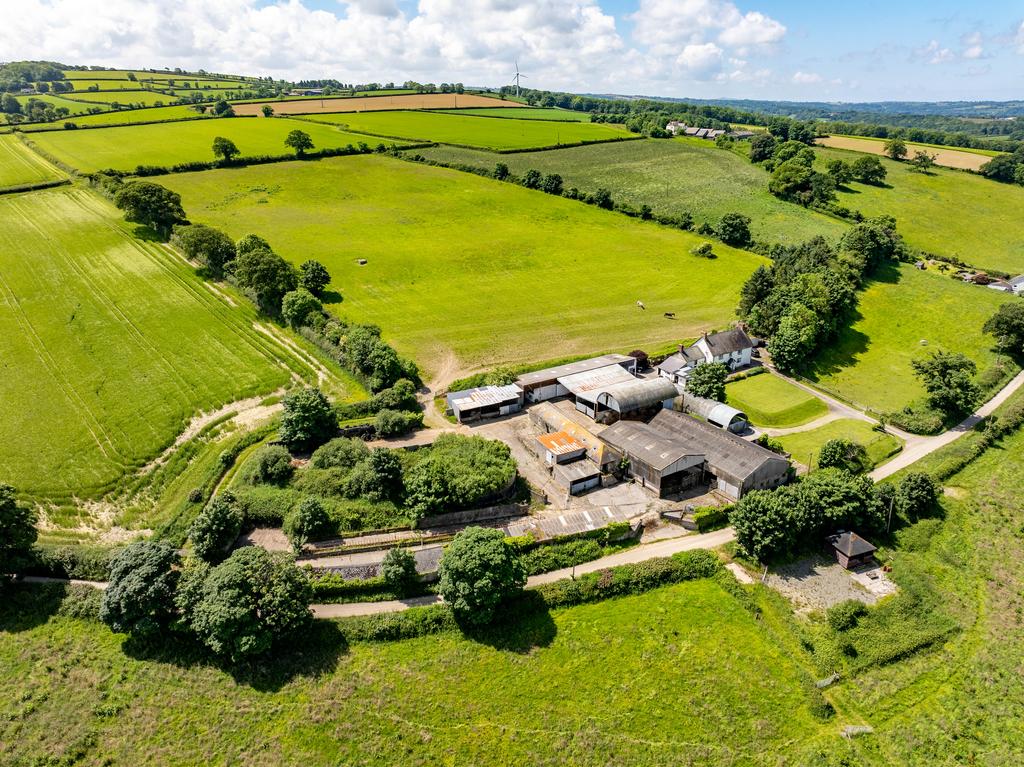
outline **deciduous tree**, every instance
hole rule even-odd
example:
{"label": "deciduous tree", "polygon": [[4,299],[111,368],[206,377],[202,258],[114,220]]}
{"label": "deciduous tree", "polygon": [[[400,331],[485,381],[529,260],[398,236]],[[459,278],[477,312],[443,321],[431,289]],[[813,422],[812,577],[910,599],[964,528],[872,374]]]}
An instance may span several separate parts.
{"label": "deciduous tree", "polygon": [[129,545],[114,557],[110,566],[110,579],[101,603],[100,617],[113,631],[147,637],[155,637],[168,628],[174,618],[174,598],[178,575],[175,569],[179,559],[176,551],[166,543],[143,541]]}
{"label": "deciduous tree", "polygon": [[185,223],[185,213],[181,205],[180,195],[158,184],[144,181],[135,181],[123,185],[116,193],[114,199],[115,206],[124,211],[126,221],[147,225],[166,239],[175,225]]}
{"label": "deciduous tree", "polygon": [[961,353],[938,351],[931,354],[925,359],[916,359],[911,362],[914,372],[921,380],[928,393],[930,406],[948,415],[970,412],[980,396],[980,391],[973,379],[976,369],[976,364]]}
{"label": "deciduous tree", "polygon": [[318,388],[309,387],[288,393],[283,399],[283,411],[279,433],[283,443],[293,450],[312,450],[321,445],[334,436],[337,429],[337,421],[334,411],[325,395]]}
{"label": "deciduous tree", "polygon": [[526,580],[526,570],[513,549],[506,543],[504,532],[493,528],[470,527],[457,534],[443,554],[439,569],[439,591],[459,620],[471,625],[485,625],[493,621],[503,601],[521,592]]}
{"label": "deciduous tree", "polygon": [[26,564],[30,556],[31,549],[37,538],[37,514],[28,506],[17,502],[15,490],[11,485],[0,483],[0,580],[7,574],[15,572]]}
{"label": "deciduous tree", "polygon": [[686,391],[695,396],[711,399],[724,403],[726,394],[726,379],[728,375],[728,369],[723,363],[699,363],[686,379]]}
{"label": "deciduous tree", "polygon": [[314,144],[309,134],[299,129],[290,131],[284,142],[286,146],[294,150],[297,156],[303,156],[305,152],[314,148]]}

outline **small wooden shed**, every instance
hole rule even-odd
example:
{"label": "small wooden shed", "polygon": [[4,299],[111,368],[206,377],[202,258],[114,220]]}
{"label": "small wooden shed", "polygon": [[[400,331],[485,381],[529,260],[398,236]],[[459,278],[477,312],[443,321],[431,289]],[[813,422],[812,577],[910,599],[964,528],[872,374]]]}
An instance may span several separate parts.
{"label": "small wooden shed", "polygon": [[828,544],[840,565],[847,569],[854,569],[870,562],[873,558],[876,547],[852,531],[840,531],[827,537]]}

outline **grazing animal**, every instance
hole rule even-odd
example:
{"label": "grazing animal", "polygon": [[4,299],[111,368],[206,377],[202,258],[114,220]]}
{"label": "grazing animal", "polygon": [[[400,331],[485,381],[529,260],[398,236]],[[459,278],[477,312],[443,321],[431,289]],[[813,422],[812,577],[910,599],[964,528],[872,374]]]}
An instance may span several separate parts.
{"label": "grazing animal", "polygon": [[675,312],[665,312],[663,317],[670,319],[675,319],[676,315],[675,316]]}
{"label": "grazing animal", "polygon": [[636,304],[639,309],[644,310],[647,308],[641,300],[637,300]]}

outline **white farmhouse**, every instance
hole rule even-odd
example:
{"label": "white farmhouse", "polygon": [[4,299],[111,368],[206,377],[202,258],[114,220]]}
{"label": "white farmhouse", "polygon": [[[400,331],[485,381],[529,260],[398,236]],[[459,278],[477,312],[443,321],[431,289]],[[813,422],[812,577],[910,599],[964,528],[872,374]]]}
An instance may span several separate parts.
{"label": "white farmhouse", "polygon": [[731,330],[710,334],[706,333],[693,344],[687,347],[680,346],[680,351],[667,358],[657,366],[659,375],[676,383],[684,383],[689,374],[698,364],[718,362],[726,365],[730,372],[750,364],[755,344],[742,329],[736,328]]}

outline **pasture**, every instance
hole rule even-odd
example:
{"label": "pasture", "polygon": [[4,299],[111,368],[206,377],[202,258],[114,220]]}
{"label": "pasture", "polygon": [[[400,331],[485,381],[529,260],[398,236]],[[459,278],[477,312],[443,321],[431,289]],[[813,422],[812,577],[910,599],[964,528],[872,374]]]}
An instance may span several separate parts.
{"label": "pasture", "polygon": [[353,131],[386,137],[464,145],[497,151],[549,147],[558,145],[620,140],[633,140],[638,138],[621,127],[601,124],[505,119],[501,120],[463,116],[459,114],[418,111],[392,111],[394,112],[343,113],[320,115],[310,118],[322,122],[336,124]]}
{"label": "pasture", "polygon": [[[64,501],[98,497],[172,443],[192,417],[245,397],[273,391],[309,369],[278,344],[252,328],[256,313],[240,300],[233,307],[193,274],[193,270],[165,247],[133,238],[112,205],[86,190],[69,188],[0,197],[0,359],[6,371],[0,410],[0,459],[4,481],[13,484],[27,497]],[[84,515],[77,523],[88,526],[96,522]]]}
{"label": "pasture", "polygon": [[65,177],[64,173],[28,149],[17,137],[9,135],[0,135],[0,189],[10,187],[58,180]]}
{"label": "pasture", "polygon": [[533,167],[543,173],[559,173],[567,186],[591,192],[601,187],[609,189],[614,199],[638,207],[647,203],[658,214],[674,214],[689,212],[695,219],[696,225],[706,221],[714,225],[725,213],[738,212],[750,217],[753,236],[757,241],[797,243],[819,234],[836,240],[846,228],[845,223],[776,198],[767,191],[768,175],[732,152],[717,149],[712,143],[697,139],[649,139],[561,149],[554,151],[515,153],[496,158],[490,153],[445,146],[415,150],[429,159],[466,164],[492,170],[498,159],[520,177]]}
{"label": "pasture", "polygon": [[806,466],[812,465],[816,468],[821,448],[827,441],[835,439],[848,439],[865,447],[872,465],[878,465],[900,450],[902,443],[897,437],[874,430],[871,423],[856,419],[839,419],[810,430],[776,437],[786,451],[791,453],[793,460]]}
{"label": "pasture", "polygon": [[729,383],[726,388],[727,403],[745,412],[755,426],[783,428],[798,426],[812,421],[828,413],[826,405],[818,398],[778,376],[768,373],[753,376]]}
{"label": "pasture", "polygon": [[[924,152],[935,157],[936,164],[950,168],[976,171],[999,152],[988,150],[979,150],[968,148],[956,148],[912,142],[905,142],[908,150],[907,157],[911,158],[918,152]],[[839,135],[833,135],[816,139],[816,144],[837,149],[844,149],[878,155],[885,156],[885,139]]]}
{"label": "pasture", "polygon": [[82,750],[97,763],[340,764],[364,765],[465,764],[553,767],[557,765],[748,765],[807,764],[808,753],[828,740],[842,750],[835,722],[823,722],[812,715],[809,677],[789,652],[775,643],[772,632],[715,582],[705,579],[614,600],[526,617],[516,626],[477,642],[452,631],[400,642],[344,644],[328,624],[319,625],[275,659],[234,675],[188,659],[141,653],[97,622],[50,615],[55,601],[18,599],[20,611],[0,605],[0,663],[10,670],[0,678],[0,759],[63,758]]}
{"label": "pasture", "polygon": [[272,106],[276,114],[314,114],[340,112],[356,112],[382,110],[421,109],[451,109],[465,107],[514,107],[521,106],[517,103],[473,94],[389,94],[358,97],[303,97],[282,101],[267,101],[239,104],[235,108],[237,114],[259,115],[264,104]]}
{"label": "pasture", "polygon": [[124,105],[133,104],[141,104],[145,106],[164,105],[174,101],[176,97],[154,91],[141,89],[135,83],[135,90],[78,91],[67,95],[70,100],[100,104],[113,104],[118,103]]}
{"label": "pasture", "polygon": [[310,135],[316,148],[338,147],[372,141],[372,146],[381,142],[364,136],[346,133],[330,126],[284,119],[266,120],[227,118],[91,130],[69,131],[34,134],[31,139],[39,148],[79,171],[91,172],[108,168],[131,171],[140,165],[168,166],[191,161],[211,161],[215,159],[211,147],[215,137],[221,136],[232,139],[239,149],[242,157],[264,155],[285,155],[293,153],[283,142],[290,131],[300,129]]}
{"label": "pasture", "polygon": [[996,354],[990,349],[995,339],[982,333],[981,327],[1003,302],[1021,299],[981,287],[969,285],[931,272],[922,272],[909,265],[903,265],[886,277],[869,282],[861,293],[856,321],[819,354],[808,376],[827,390],[832,390],[861,407],[884,413],[900,409],[924,395],[924,389],[911,370],[910,362],[938,349],[963,353],[977,362],[980,374],[996,362]]}
{"label": "pasture", "polygon": [[144,86],[139,81],[132,81],[126,78],[114,79],[105,78],[97,79],[88,79],[88,73],[80,73],[87,76],[83,79],[66,79],[65,82],[72,84],[74,89],[70,95],[77,95],[81,93],[90,93],[89,88],[94,86],[100,91],[137,90]]}
{"label": "pasture", "polygon": [[447,113],[474,116],[544,120],[564,122],[590,122],[590,113],[554,108],[544,108],[522,107],[517,105],[510,107],[484,108],[461,108],[457,110],[438,110]]}
{"label": "pasture", "polygon": [[[838,191],[839,204],[863,212],[866,216],[891,215],[896,218],[900,232],[911,246],[932,253],[960,258],[967,263],[982,269],[999,269],[1016,275],[1024,272],[1024,227],[1019,226],[1024,217],[1024,186],[995,182],[974,174],[937,167],[928,175],[911,171],[909,164],[881,159],[888,172],[885,188],[852,182],[848,189]],[[835,158],[854,160],[858,154],[845,150],[823,148],[815,150],[820,160],[820,169],[824,171],[824,161]]]}
{"label": "pasture", "polygon": [[[24,107],[30,99],[44,102],[56,108],[61,107],[68,109],[71,116],[87,114],[91,108],[106,111],[110,109],[109,104],[88,104],[64,96],[49,94],[41,94],[32,96],[19,96],[15,97]],[[63,127],[64,120],[59,120],[52,124]],[[25,126],[26,129],[34,126],[30,124]]]}
{"label": "pasture", "polygon": [[[106,111],[99,114],[83,114],[69,119],[76,125],[82,127],[116,126],[130,124],[180,120],[180,121],[209,118],[187,105],[174,105],[172,106]],[[24,132],[59,131],[64,130],[65,119],[51,123],[31,124],[19,127]],[[89,104],[67,100],[78,108],[110,108],[101,104]]]}
{"label": "pasture", "polygon": [[[436,372],[449,361],[472,368],[671,343],[729,323],[744,279],[763,259],[749,253],[716,244],[717,259],[702,259],[689,252],[702,238],[539,192],[454,171],[378,156],[360,156],[164,176],[159,182],[181,193],[189,218],[223,229],[236,238],[251,232],[262,232],[282,255],[296,263],[315,257],[328,267],[343,299],[329,308],[343,317],[377,324],[400,351]],[[676,311],[677,321],[662,317],[665,311]],[[470,118],[491,124],[505,121]]]}

